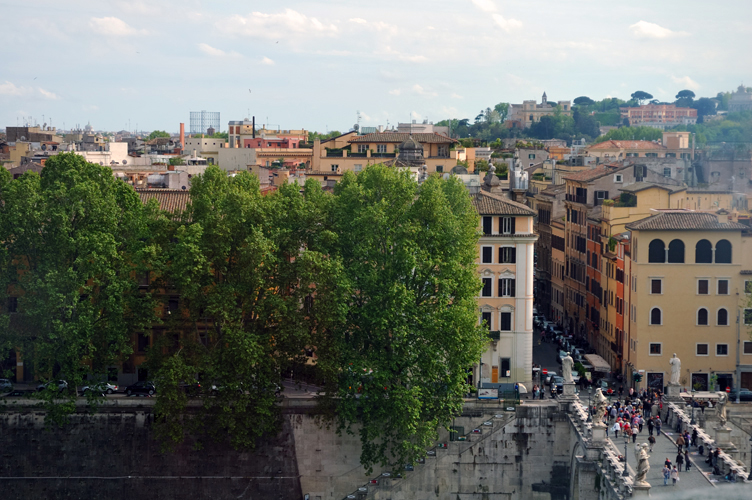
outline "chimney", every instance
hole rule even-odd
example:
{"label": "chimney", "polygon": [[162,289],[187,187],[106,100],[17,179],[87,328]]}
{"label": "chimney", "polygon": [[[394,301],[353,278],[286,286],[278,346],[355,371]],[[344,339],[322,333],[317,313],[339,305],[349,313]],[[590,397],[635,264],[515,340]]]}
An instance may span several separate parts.
{"label": "chimney", "polygon": [[184,148],[185,144],[185,128],[184,123],[180,123],[180,146],[181,150]]}
{"label": "chimney", "polygon": [[722,224],[728,224],[729,222],[729,212],[728,212],[724,209],[720,209],[720,210],[716,212],[717,218],[719,223]]}

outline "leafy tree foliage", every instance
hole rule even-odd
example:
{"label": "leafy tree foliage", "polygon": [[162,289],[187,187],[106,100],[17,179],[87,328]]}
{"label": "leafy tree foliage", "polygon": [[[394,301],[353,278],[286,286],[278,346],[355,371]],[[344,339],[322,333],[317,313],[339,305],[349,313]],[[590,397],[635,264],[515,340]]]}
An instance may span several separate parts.
{"label": "leafy tree foliage", "polygon": [[623,127],[616,129],[611,129],[608,133],[597,138],[593,143],[598,143],[610,140],[644,140],[653,141],[662,139],[662,130],[650,127],[640,126],[636,127]]}
{"label": "leafy tree foliage", "polygon": [[321,133],[313,131],[308,133],[308,141],[312,143],[315,139],[319,139],[323,141],[329,139],[342,135],[340,131],[335,130],[327,133]]}
{"label": "leafy tree foliage", "polygon": [[169,138],[170,134],[165,131],[155,130],[156,131],[152,131],[146,139],[147,141],[156,138]]}
{"label": "leafy tree foliage", "polygon": [[337,386],[326,393],[331,404],[337,408],[341,429],[359,433],[363,446],[361,461],[366,467],[412,463],[435,438],[437,426],[447,426],[462,406],[462,394],[467,391],[466,370],[478,357],[484,343],[478,324],[474,297],[480,290],[474,264],[476,249],[478,217],[461,182],[455,179],[444,180],[434,175],[419,186],[405,173],[378,165],[370,167],[358,175],[348,172],[336,187],[332,210],[333,231],[337,234],[329,253],[341,260],[344,275],[339,285],[348,291],[345,322],[333,326],[330,336],[332,344],[320,352],[320,362],[331,372],[339,371],[339,376],[329,380]]}
{"label": "leafy tree foliage", "polygon": [[229,138],[228,132],[215,132],[214,134],[209,137],[210,138],[214,138],[228,140]]}
{"label": "leafy tree foliage", "polygon": [[676,96],[676,99],[687,99],[691,100],[695,98],[695,93],[690,90],[686,89],[678,92]]}
{"label": "leafy tree foliage", "polygon": [[638,101],[640,105],[642,105],[644,101],[648,100],[653,99],[653,95],[643,91],[639,90],[631,94],[631,98]]}
{"label": "leafy tree foliage", "polygon": [[0,299],[4,303],[9,294],[17,298],[17,313],[11,316],[5,311],[0,316],[7,328],[0,328],[0,348],[4,351],[18,349],[35,374],[45,380],[61,378],[67,381],[70,390],[67,404],[59,405],[52,404],[57,395],[57,385],[42,393],[54,418],[59,417],[71,410],[76,387],[89,375],[104,375],[108,367],[125,360],[131,352],[132,333],[143,330],[154,321],[154,303],[150,294],[139,291],[137,273],[155,256],[155,250],[149,243],[149,219],[155,216],[155,205],[144,206],[132,187],[114,178],[109,168],[89,163],[80,155],[65,153],[48,158],[41,176],[30,172],[11,182],[4,168],[0,173]]}
{"label": "leafy tree foliage", "polygon": [[696,134],[696,141],[698,145],[702,146],[708,143],[741,143],[752,143],[752,111],[728,113],[722,120],[715,120],[687,126],[676,127],[671,130],[683,130],[692,132]]}
{"label": "leafy tree foliage", "polygon": [[573,102],[576,105],[591,105],[595,104],[595,101],[594,101],[590,98],[586,96],[582,96],[575,98]]}

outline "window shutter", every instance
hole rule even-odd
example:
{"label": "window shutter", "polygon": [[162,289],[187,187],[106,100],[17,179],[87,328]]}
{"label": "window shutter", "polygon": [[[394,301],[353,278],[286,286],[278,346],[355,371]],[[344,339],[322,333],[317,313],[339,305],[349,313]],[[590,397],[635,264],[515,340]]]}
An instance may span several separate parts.
{"label": "window shutter", "polygon": [[485,263],[491,263],[492,261],[492,254],[493,248],[491,247],[483,247],[482,252],[482,262]]}
{"label": "window shutter", "polygon": [[483,217],[483,233],[486,235],[490,235],[492,232],[492,218],[490,217]]}
{"label": "window shutter", "polygon": [[511,331],[511,313],[507,312],[502,312],[501,315],[501,321],[500,330],[503,331]]}
{"label": "window shutter", "polygon": [[510,230],[511,234],[515,234],[516,232],[515,226],[516,218],[514,217],[510,217]]}
{"label": "window shutter", "polygon": [[499,279],[498,282],[498,295],[499,297],[503,296],[503,284],[504,280],[503,279]]}
{"label": "window shutter", "polygon": [[512,297],[516,297],[516,279],[511,279],[510,282],[510,296]]}
{"label": "window shutter", "polygon": [[517,249],[516,247],[512,247],[510,251],[511,255],[511,258],[510,262],[512,263],[516,263],[516,257]]}

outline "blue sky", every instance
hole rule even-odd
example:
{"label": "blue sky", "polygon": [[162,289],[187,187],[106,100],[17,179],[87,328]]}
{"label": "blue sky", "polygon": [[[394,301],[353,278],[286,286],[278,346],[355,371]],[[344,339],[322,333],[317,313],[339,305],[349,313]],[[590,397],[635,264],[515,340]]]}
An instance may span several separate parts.
{"label": "blue sky", "polygon": [[350,129],[361,111],[361,125],[393,124],[411,119],[474,118],[480,110],[497,103],[539,99],[544,89],[550,99],[626,97],[639,88],[668,101],[681,89],[690,88],[700,96],[714,96],[718,91],[735,89],[742,80],[752,85],[752,53],[749,40],[752,6],[748,0],[701,1],[685,0],[606,2],[599,0],[381,0],[377,2],[354,2],[350,0],[270,2],[250,1],[144,0],[25,0],[21,2],[0,1],[4,23],[0,36],[4,50],[0,73],[0,126],[15,125],[26,117],[67,128],[90,121],[97,130],[132,129],[177,131],[179,122],[188,122],[189,111],[220,111],[224,131],[228,121],[255,115],[258,123],[322,131]]}

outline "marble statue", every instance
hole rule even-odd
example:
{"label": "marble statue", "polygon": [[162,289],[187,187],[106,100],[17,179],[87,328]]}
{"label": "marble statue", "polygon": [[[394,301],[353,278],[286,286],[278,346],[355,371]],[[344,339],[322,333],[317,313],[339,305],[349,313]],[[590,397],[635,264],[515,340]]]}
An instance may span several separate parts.
{"label": "marble statue", "polygon": [[597,388],[595,392],[593,403],[595,408],[595,415],[593,419],[595,425],[603,425],[603,419],[606,413],[608,402],[607,398],[603,394],[601,388]]}
{"label": "marble statue", "polygon": [[724,392],[719,392],[719,399],[716,405],[716,413],[718,417],[721,428],[725,427],[727,421],[726,406],[728,399],[728,395]]}
{"label": "marble statue", "polygon": [[565,357],[562,358],[562,376],[564,380],[564,383],[573,383],[572,371],[574,364],[574,362],[568,351]]}
{"label": "marble statue", "polygon": [[646,480],[646,477],[650,469],[648,450],[648,444],[644,442],[641,446],[641,450],[638,456],[638,464],[634,482],[635,485],[649,485]]}
{"label": "marble statue", "polygon": [[680,359],[676,356],[675,352],[669,362],[671,366],[671,370],[670,383],[672,385],[679,385],[680,374],[681,370],[681,363]]}

